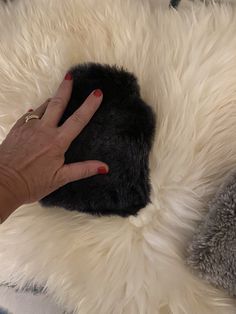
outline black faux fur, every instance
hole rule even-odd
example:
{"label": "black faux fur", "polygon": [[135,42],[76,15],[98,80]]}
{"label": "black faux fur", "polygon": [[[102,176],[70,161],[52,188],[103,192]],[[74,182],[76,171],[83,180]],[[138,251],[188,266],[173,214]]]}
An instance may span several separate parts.
{"label": "black faux fur", "polygon": [[107,175],[100,175],[70,183],[47,196],[40,202],[46,206],[59,206],[69,210],[75,210],[100,215],[118,215],[123,216],[134,215],[149,202],[149,196],[150,192],[148,159],[155,127],[155,118],[151,109],[140,97],[139,87],[136,78],[131,74],[123,70],[113,67],[96,64],[88,64],[76,67],[72,71],[74,82],[71,99],[60,123],[61,124],[77,109],[94,89],[100,88],[104,95],[102,105],[82,132],[72,143],[65,155],[65,163],[96,159],[108,163],[110,171]]}

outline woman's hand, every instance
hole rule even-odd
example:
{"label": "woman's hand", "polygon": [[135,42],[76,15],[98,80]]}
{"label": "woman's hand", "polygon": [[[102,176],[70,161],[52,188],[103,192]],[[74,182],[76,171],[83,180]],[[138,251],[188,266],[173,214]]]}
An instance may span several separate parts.
{"label": "woman's hand", "polygon": [[[88,161],[64,165],[64,154],[75,137],[79,134],[89,121],[100,105],[102,100],[102,92],[97,90],[90,94],[81,107],[59,127],[57,126],[70,98],[72,89],[72,78],[71,74],[67,74],[54,97],[47,101],[31,114],[38,115],[41,119],[32,119],[25,123],[25,115],[19,119],[9,133],[6,138],[0,146],[0,190],[5,192],[0,193],[0,198],[4,193],[11,204],[12,211],[22,204],[36,201],[69,182],[77,180],[98,174],[108,173],[108,166],[100,161]],[[4,208],[0,207],[0,216],[4,217],[1,213]]]}

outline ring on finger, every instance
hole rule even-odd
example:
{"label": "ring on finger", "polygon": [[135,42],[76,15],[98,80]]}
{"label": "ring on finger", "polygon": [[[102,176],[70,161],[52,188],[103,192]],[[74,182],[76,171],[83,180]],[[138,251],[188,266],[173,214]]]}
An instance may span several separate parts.
{"label": "ring on finger", "polygon": [[41,118],[37,115],[33,114],[28,114],[25,118],[25,123],[26,123],[31,120],[34,119],[39,119]]}

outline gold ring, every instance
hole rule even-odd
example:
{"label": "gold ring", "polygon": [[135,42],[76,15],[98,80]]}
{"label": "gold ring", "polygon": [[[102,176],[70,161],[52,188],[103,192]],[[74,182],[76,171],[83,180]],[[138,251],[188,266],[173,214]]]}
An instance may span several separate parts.
{"label": "gold ring", "polygon": [[35,119],[39,119],[41,118],[37,115],[33,114],[30,114],[26,116],[25,119],[25,123],[26,123],[30,120]]}

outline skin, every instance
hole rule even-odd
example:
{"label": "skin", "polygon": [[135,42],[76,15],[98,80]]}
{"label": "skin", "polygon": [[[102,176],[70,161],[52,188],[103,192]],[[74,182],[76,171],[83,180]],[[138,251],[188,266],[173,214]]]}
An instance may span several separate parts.
{"label": "skin", "polygon": [[62,186],[70,182],[92,176],[101,173],[108,173],[108,165],[99,161],[94,160],[65,165],[64,162],[64,154],[73,140],[83,129],[92,117],[100,105],[103,97],[100,90],[91,93],[80,108],[59,127],[57,125],[69,101],[71,95],[73,82],[72,77],[69,73],[63,81],[54,96],[30,114],[35,114],[41,117],[41,119],[33,119],[25,123],[25,118],[28,113],[18,120],[0,146],[0,216],[1,222],[5,221],[18,207],[24,204],[37,201],[48,194]]}

